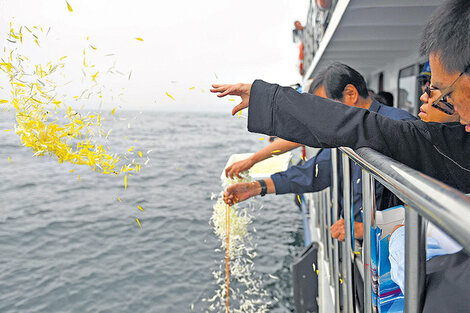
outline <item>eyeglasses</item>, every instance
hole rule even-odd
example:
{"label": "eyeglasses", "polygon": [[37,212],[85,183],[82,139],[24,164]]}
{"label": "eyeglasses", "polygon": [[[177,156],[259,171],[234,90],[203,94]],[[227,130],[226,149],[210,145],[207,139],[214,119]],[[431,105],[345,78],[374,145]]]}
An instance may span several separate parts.
{"label": "eyeglasses", "polygon": [[[470,69],[470,65],[468,65],[459,75],[441,94],[441,96],[432,103],[432,106],[437,109],[449,115],[453,115],[455,112],[454,106],[450,103],[447,100],[447,98],[451,92],[451,90],[454,85],[460,77]],[[431,90],[436,90],[431,87],[427,86],[424,91],[428,94],[429,98],[431,98]]]}
{"label": "eyeglasses", "polygon": [[[446,101],[448,94],[446,96],[443,92],[440,97],[432,103],[432,107],[433,107],[445,113],[445,114],[452,115],[456,112],[453,105]],[[426,86],[424,90],[424,91],[428,96],[429,98],[433,97],[431,95],[432,90],[438,90],[434,88],[429,86]]]}

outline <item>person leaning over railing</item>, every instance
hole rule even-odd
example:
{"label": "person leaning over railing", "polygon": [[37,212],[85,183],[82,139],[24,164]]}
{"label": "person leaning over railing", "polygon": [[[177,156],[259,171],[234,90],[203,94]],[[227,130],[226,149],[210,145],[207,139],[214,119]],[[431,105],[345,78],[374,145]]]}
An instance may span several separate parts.
{"label": "person leaning over railing", "polygon": [[[294,166],[285,171],[274,174],[268,179],[261,181],[234,184],[227,188],[224,194],[224,198],[229,205],[235,199],[242,201],[253,196],[264,195],[261,185],[266,185],[266,193],[274,193],[278,194],[316,192],[331,186],[331,177],[332,173],[330,149],[321,149],[316,156],[301,166]],[[317,74],[314,79],[309,92],[321,97],[328,98],[339,101],[349,106],[361,108],[398,120],[412,120],[417,119],[405,111],[384,106],[369,96],[366,83],[361,74],[347,65],[339,63],[332,63]],[[362,202],[362,171],[360,165],[354,164],[352,170],[352,180],[355,184],[354,189],[353,202],[355,225],[355,234],[356,238],[362,238],[362,218],[361,214]],[[254,155],[259,155],[268,151],[274,151],[278,148],[295,147],[300,145],[284,140],[279,143],[274,142]],[[379,208],[387,208],[391,206],[388,199],[382,199],[384,188],[381,184],[376,182],[376,198]],[[332,227],[332,236],[344,241],[344,220],[339,220]],[[234,167],[246,166],[244,162],[252,165],[251,161],[245,160]],[[226,169],[226,174],[233,175],[234,168],[233,166]],[[342,191],[340,194],[340,212],[342,212]],[[339,188],[342,190],[342,183]]]}
{"label": "person leaning over railing", "polygon": [[[439,90],[441,94],[432,105],[448,114],[459,113],[461,123],[428,123],[421,121],[399,121],[390,119],[370,111],[345,106],[339,103],[310,94],[299,94],[287,88],[257,80],[253,84],[221,85],[213,85],[212,92],[221,93],[217,96],[240,95],[243,101],[232,109],[232,115],[248,106],[248,131],[272,135],[314,147],[327,148],[344,146],[354,149],[369,147],[406,165],[443,182],[465,193],[470,192],[470,122],[470,33],[467,28],[470,23],[470,2],[466,0],[448,0],[435,11],[425,28],[421,45],[421,53],[429,58],[432,73],[430,93],[434,95],[435,90]],[[470,287],[470,257],[462,251],[451,256],[441,256],[433,258],[429,262],[445,257],[452,266],[435,268],[437,275],[428,275],[426,299],[423,312],[463,312],[460,308],[470,311],[470,302],[467,298]],[[451,280],[445,277],[452,277],[452,285],[448,284]],[[461,274],[462,268],[467,269]],[[451,305],[451,310],[445,305]],[[448,300],[439,302],[443,298]]]}
{"label": "person leaning over railing", "polygon": [[[405,262],[405,229],[404,225],[396,225],[389,239],[389,257],[391,268],[390,272],[391,278],[400,288],[405,295],[405,276],[404,272]],[[436,256],[450,254],[460,251],[462,247],[430,222],[426,228],[427,232],[427,236],[426,259],[428,260]],[[432,103],[440,96],[440,92],[436,92],[432,93],[429,85],[424,88],[424,91],[420,99],[423,103],[420,109],[419,117],[426,122],[446,123],[459,121],[458,114],[449,115],[433,107]]]}

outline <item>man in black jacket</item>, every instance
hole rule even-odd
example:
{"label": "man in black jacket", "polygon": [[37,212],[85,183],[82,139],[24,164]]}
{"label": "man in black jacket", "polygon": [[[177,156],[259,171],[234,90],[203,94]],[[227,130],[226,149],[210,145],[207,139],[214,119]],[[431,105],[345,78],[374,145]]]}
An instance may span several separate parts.
{"label": "man in black jacket", "polygon": [[[437,124],[418,121],[395,121],[365,110],[350,107],[308,94],[299,94],[291,89],[259,81],[249,84],[225,85],[213,85],[212,92],[219,93],[219,97],[230,95],[239,95],[243,101],[232,109],[232,115],[249,106],[248,131],[272,135],[309,146],[326,148],[343,146],[355,149],[369,147],[466,193],[470,191],[470,0],[447,0],[431,17],[424,30],[421,51],[423,55],[429,57],[432,75],[430,88],[426,91],[431,98],[435,98],[433,106],[448,114],[456,112],[460,115],[460,123]],[[463,251],[455,254],[433,258],[428,265],[427,295],[423,312],[470,312],[470,303],[467,298],[470,280],[470,257]]]}

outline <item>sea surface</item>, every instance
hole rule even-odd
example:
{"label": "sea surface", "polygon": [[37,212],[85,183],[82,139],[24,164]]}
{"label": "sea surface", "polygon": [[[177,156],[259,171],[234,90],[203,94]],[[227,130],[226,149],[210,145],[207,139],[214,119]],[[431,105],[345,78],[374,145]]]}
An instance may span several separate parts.
{"label": "sea surface", "polygon": [[[205,312],[209,305],[201,300],[212,296],[216,288],[212,273],[224,258],[224,253],[215,251],[219,244],[208,221],[212,212],[211,194],[221,192],[220,174],[229,156],[234,153],[254,152],[268,144],[266,136],[248,133],[245,120],[232,117],[228,114],[150,112],[127,111],[103,114],[105,127],[111,130],[109,145],[112,151],[124,153],[133,145],[134,154],[127,157],[142,162],[136,151],[142,151],[145,161],[147,154],[150,160],[140,173],[128,178],[128,186],[125,191],[123,178],[99,174],[86,167],[58,163],[56,159],[48,157],[33,157],[33,151],[22,146],[18,136],[12,131],[3,130],[13,129],[14,119],[12,113],[0,112],[0,313],[15,312],[159,312]],[[294,312],[293,304],[290,266],[303,247],[301,216],[290,195],[282,196],[267,196],[258,200],[252,213],[255,217],[253,225],[258,231],[252,234],[258,256],[254,259],[255,273],[263,278],[263,286],[271,299],[270,312]],[[136,223],[136,217],[140,220],[142,228]],[[139,211],[138,204],[146,211]]]}

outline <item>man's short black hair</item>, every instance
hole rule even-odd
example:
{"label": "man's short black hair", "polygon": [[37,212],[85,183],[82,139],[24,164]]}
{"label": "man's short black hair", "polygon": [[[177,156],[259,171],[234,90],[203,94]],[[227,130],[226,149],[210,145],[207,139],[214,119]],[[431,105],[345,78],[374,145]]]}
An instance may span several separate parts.
{"label": "man's short black hair", "polygon": [[445,70],[450,73],[464,71],[470,63],[470,0],[448,0],[437,9],[435,11],[425,26],[422,36],[422,40],[420,50],[421,54],[428,57],[432,53],[436,53],[440,58],[440,60]]}
{"label": "man's short black hair", "polygon": [[378,96],[382,97],[385,102],[378,101],[388,106],[393,107],[394,99],[394,97],[392,93],[384,91],[380,91],[378,94]]}
{"label": "man's short black hair", "polygon": [[345,87],[349,84],[353,85],[357,90],[359,94],[362,98],[368,98],[369,94],[365,80],[361,74],[346,64],[335,62],[320,71],[314,78],[312,85],[310,86],[309,93],[313,93],[322,86],[324,87],[328,98],[335,100],[342,100]]}

